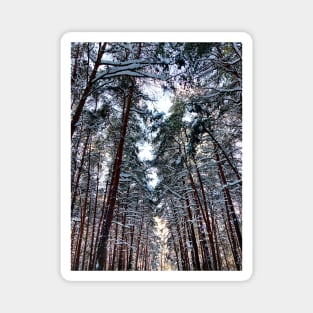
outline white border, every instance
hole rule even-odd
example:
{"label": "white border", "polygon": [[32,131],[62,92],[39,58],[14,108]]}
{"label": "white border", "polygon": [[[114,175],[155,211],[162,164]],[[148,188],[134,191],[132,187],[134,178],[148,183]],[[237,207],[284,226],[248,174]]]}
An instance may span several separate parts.
{"label": "white border", "polygon": [[[252,212],[253,208],[252,167],[252,119],[253,113],[252,90],[253,86],[252,79],[252,39],[249,34],[242,32],[71,32],[63,35],[61,39],[61,81],[60,91],[61,97],[60,117],[61,121],[60,144],[61,169],[60,178],[60,246],[61,276],[67,281],[246,281],[252,276],[252,234]],[[70,163],[71,157],[70,120],[71,114],[69,105],[71,97],[70,74],[71,60],[70,56],[71,42],[112,42],[243,42],[242,56],[243,78],[243,176],[243,223],[242,227],[243,239],[243,271],[166,271],[162,272],[116,271],[71,271],[70,242],[71,235],[70,222]]]}

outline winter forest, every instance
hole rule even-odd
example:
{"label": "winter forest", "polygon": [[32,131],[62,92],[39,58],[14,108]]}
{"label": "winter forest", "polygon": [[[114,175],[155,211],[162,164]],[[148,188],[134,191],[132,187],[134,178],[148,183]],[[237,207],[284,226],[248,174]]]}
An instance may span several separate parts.
{"label": "winter forest", "polygon": [[71,47],[71,271],[242,271],[242,43],[236,42],[72,42]]}

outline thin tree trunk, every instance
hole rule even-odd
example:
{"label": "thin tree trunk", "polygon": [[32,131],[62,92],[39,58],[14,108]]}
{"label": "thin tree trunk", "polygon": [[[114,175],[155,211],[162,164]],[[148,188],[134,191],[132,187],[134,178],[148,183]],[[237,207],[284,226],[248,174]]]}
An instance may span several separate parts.
{"label": "thin tree trunk", "polygon": [[88,130],[88,131],[84,147],[81,162],[76,179],[76,184],[75,182],[74,190],[72,190],[71,213],[72,217],[73,215],[73,213],[76,199],[78,187],[80,181],[81,173],[82,175],[82,170],[84,163],[84,159],[86,154],[87,148],[89,141],[90,134],[90,130]]}
{"label": "thin tree trunk", "polygon": [[92,269],[96,268],[95,267],[96,257],[97,249],[100,238],[101,225],[103,224],[105,214],[106,210],[105,207],[107,194],[109,181],[107,179],[106,184],[105,191],[103,197],[103,201],[101,213],[100,219],[98,225],[96,237],[94,248],[92,264]]}
{"label": "thin tree trunk", "polygon": [[[78,62],[78,61],[81,56],[81,45],[79,42],[77,45],[77,50],[75,56],[75,60],[71,75],[71,81],[72,87],[75,82],[77,78]],[[74,104],[76,100],[77,94],[73,88],[72,89],[72,93],[73,97],[72,100],[71,109],[72,109]]]}
{"label": "thin tree trunk", "polygon": [[115,238],[113,252],[112,259],[111,268],[109,269],[114,270],[115,268],[115,261],[117,253],[117,244],[116,244],[118,241],[118,232],[119,226],[117,223],[115,226]]}
{"label": "thin tree trunk", "polygon": [[211,224],[210,219],[209,220],[207,214],[205,211],[201,203],[201,200],[199,196],[198,191],[195,184],[192,176],[190,172],[189,173],[189,177],[190,183],[194,191],[195,196],[195,200],[198,204],[201,210],[207,229],[209,239],[211,254],[212,252],[212,259],[213,265],[212,263],[213,270],[217,270],[217,259],[216,254],[214,241]]}
{"label": "thin tree trunk", "polygon": [[178,214],[174,204],[172,200],[171,200],[173,215],[175,219],[176,232],[177,232],[180,250],[182,267],[182,270],[188,270],[188,261],[189,263],[188,257],[186,254],[186,253],[183,241],[183,231],[182,231],[180,222],[178,218]]}
{"label": "thin tree trunk", "polygon": [[[206,226],[209,239],[210,248],[212,255],[212,266],[213,270],[217,270],[217,258],[215,249],[214,238],[213,238],[211,222],[209,217],[205,194],[203,187],[202,180],[199,172],[197,166],[196,167],[199,181],[201,182],[200,184],[202,193],[203,201],[205,207],[203,208],[199,194],[192,175],[191,172],[187,159],[185,159],[185,166],[188,172],[188,175],[191,187],[193,188],[195,196],[195,200],[198,204],[201,210],[202,215]],[[184,145],[183,147],[185,155],[186,154],[186,150]],[[195,160],[193,160],[195,164],[196,166]]]}
{"label": "thin tree trunk", "polygon": [[[75,262],[74,266],[74,270],[79,270],[80,261],[80,257],[82,241],[83,236],[84,232],[85,223],[87,208],[88,199],[89,195],[90,183],[90,153],[89,151],[88,165],[88,169],[87,184],[86,191],[83,208],[81,216],[81,223],[79,236],[78,241],[77,253]],[[85,242],[85,246],[87,244],[86,240]]]}
{"label": "thin tree trunk", "polygon": [[[187,193],[185,193],[185,198],[186,206],[188,217],[190,221],[189,223],[191,240],[192,242],[194,254],[194,266],[196,270],[201,270],[201,268],[199,256],[199,251],[195,233],[193,222],[193,218],[194,218],[191,211],[189,199]],[[183,179],[182,183],[184,188],[185,188],[185,182]]]}
{"label": "thin tree trunk", "polygon": [[139,252],[140,250],[141,237],[142,229],[143,225],[141,224],[139,232],[137,239],[136,251],[135,264],[135,269],[137,272],[138,268]]}
{"label": "thin tree trunk", "polygon": [[133,259],[133,248],[134,232],[134,226],[131,227],[130,236],[130,251],[128,261],[127,269],[128,271],[132,270],[133,263],[132,265]]}
{"label": "thin tree trunk", "polygon": [[125,260],[125,249],[126,249],[124,245],[125,245],[125,230],[126,218],[126,214],[124,211],[122,218],[122,228],[121,241],[119,257],[118,268],[118,270],[124,270]]}
{"label": "thin tree trunk", "polygon": [[78,222],[79,221],[74,221],[74,223],[71,233],[71,266],[73,267],[75,260],[75,254],[76,248],[74,251],[74,245],[76,234],[76,230]]}
{"label": "thin tree trunk", "polygon": [[168,223],[169,232],[171,236],[174,250],[176,258],[177,269],[179,272],[181,268],[180,265],[180,261],[179,257],[178,250],[175,238],[173,231],[174,231],[172,227],[171,223]]}
{"label": "thin tree trunk", "polygon": [[93,252],[95,237],[96,218],[97,214],[98,198],[99,185],[100,163],[100,157],[99,155],[98,169],[97,174],[96,193],[94,210],[93,214],[92,231],[91,243],[88,270],[92,270],[93,266],[92,267],[93,263],[94,254]]}
{"label": "thin tree trunk", "polygon": [[242,248],[242,237],[239,222],[235,212],[230,192],[227,186],[226,176],[225,175],[222,167],[220,163],[220,158],[217,150],[215,145],[215,155],[217,163],[219,173],[223,186],[223,191],[225,195],[227,202],[227,212],[228,210],[232,221],[235,228],[236,233],[240,248],[241,250]]}
{"label": "thin tree trunk", "polygon": [[[235,243],[235,239],[232,228],[231,224],[229,222],[229,218],[225,219],[224,214],[222,214],[223,221],[227,236],[230,249],[230,250],[232,254],[235,266],[233,266],[237,269],[239,268],[236,263],[237,254],[238,254]],[[227,212],[226,213],[227,215]]]}

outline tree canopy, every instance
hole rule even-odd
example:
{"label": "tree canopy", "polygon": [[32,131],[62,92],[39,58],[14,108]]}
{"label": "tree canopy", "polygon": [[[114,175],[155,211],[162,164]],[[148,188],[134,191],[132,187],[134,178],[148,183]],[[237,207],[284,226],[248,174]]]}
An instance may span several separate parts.
{"label": "tree canopy", "polygon": [[[100,270],[140,271],[175,270],[182,271],[238,271],[242,269],[242,61],[242,44],[237,42],[190,43],[186,42],[73,42],[71,48],[71,225],[71,269],[75,271]],[[160,108],[158,102],[165,95],[171,99],[171,105],[165,113]],[[152,152],[149,158],[143,158],[140,153],[148,145]]]}

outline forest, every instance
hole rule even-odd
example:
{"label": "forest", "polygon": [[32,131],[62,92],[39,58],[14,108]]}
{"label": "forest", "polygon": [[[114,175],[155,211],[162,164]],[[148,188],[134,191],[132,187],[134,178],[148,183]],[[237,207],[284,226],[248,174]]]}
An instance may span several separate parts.
{"label": "forest", "polygon": [[71,189],[71,235],[71,271],[242,271],[242,43],[238,42],[71,42]]}

